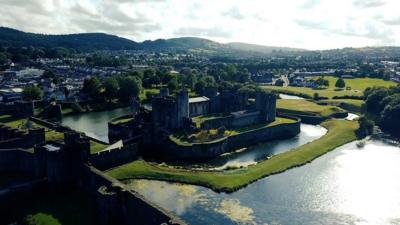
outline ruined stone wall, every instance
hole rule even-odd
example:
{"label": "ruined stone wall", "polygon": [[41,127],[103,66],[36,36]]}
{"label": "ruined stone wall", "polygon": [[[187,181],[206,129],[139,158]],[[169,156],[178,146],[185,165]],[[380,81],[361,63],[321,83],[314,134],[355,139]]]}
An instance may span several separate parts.
{"label": "ruined stone wall", "polygon": [[23,101],[17,101],[14,103],[15,107],[15,116],[22,118],[25,118],[33,115],[34,113],[34,104],[31,100],[31,102]]}
{"label": "ruined stone wall", "polygon": [[130,138],[132,135],[132,128],[126,124],[113,124],[112,122],[108,122],[108,134],[109,142],[112,143],[113,143],[121,139],[124,140]]}
{"label": "ruined stone wall", "polygon": [[163,224],[168,225],[176,224],[185,225],[186,223],[182,221],[175,216],[158,207],[141,196],[137,193],[129,190],[125,185],[91,166],[87,165],[85,168],[82,178],[82,187],[90,193],[95,196],[96,204],[97,208],[96,209],[99,220],[102,225],[117,224],[123,224],[134,225],[138,224],[159,225]]}
{"label": "ruined stone wall", "polygon": [[0,149],[21,148],[30,148],[34,146],[35,145],[44,144],[45,142],[45,132],[44,128],[29,129],[28,132],[13,128],[8,127],[3,125],[0,125]]}
{"label": "ruined stone wall", "polygon": [[15,105],[13,104],[0,103],[0,115],[7,114],[11,114],[15,112]]}
{"label": "ruined stone wall", "polygon": [[239,116],[234,116],[230,125],[229,128],[232,128],[243,127],[256,124],[260,122],[260,112],[256,111],[257,112],[249,112]]}
{"label": "ruined stone wall", "polygon": [[40,163],[40,159],[32,152],[27,151],[22,149],[18,149],[4,149],[0,150],[0,171],[10,171],[23,172],[31,175],[36,177],[44,175],[44,166]]}
{"label": "ruined stone wall", "polygon": [[261,121],[263,122],[267,122],[274,121],[276,117],[276,96],[273,94],[261,92],[256,93],[256,109],[261,112]]}
{"label": "ruined stone wall", "polygon": [[105,170],[109,169],[113,167],[119,166],[135,160],[138,156],[138,148],[137,144],[129,144],[131,145],[126,145],[121,148],[119,148],[108,150],[103,151],[93,154],[90,155],[89,160],[90,163],[97,168],[101,170]]}
{"label": "ruined stone wall", "polygon": [[201,123],[201,128],[204,129],[215,129],[221,127],[230,127],[231,122],[232,124],[233,116],[229,115],[231,116],[229,116],[218,118],[207,120]]}
{"label": "ruined stone wall", "polygon": [[[170,139],[164,144],[161,151],[168,156],[178,159],[190,159],[197,160],[214,158],[219,155],[245,147],[255,145],[259,143],[277,139],[290,138],[296,136],[300,131],[300,121],[299,118],[296,122],[285,124],[281,124],[274,126],[252,130],[210,142],[202,143],[182,144],[178,144]],[[168,148],[164,147],[168,145]]]}
{"label": "ruined stone wall", "polygon": [[238,149],[259,143],[268,141],[293,137],[300,133],[300,120],[296,121],[298,122],[287,124],[280,124],[275,126],[264,128],[249,131],[241,133],[238,135],[234,135],[229,137],[229,144],[228,149]]}

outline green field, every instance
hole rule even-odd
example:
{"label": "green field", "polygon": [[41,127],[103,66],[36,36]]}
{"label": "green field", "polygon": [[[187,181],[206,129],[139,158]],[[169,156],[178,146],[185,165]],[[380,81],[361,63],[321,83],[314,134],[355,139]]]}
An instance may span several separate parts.
{"label": "green field", "polygon": [[316,103],[310,100],[285,99],[278,99],[277,104],[277,109],[286,112],[294,113],[298,113],[310,115],[315,115],[324,117],[328,117],[335,113],[339,112],[343,112],[343,110],[338,107],[329,105],[330,106],[319,105]]}
{"label": "green field", "polygon": [[364,110],[364,106],[363,106],[365,102],[363,100],[349,99],[332,99],[328,100],[323,100],[319,101],[319,102],[337,106],[349,111],[353,112],[362,113]]}
{"label": "green field", "polygon": [[210,171],[194,171],[182,169],[178,169],[150,164],[142,160],[138,160],[107,171],[108,174],[117,179],[122,180],[126,180],[138,178],[145,179],[153,179],[193,184],[205,186],[211,188],[216,191],[224,191],[229,192],[234,191],[248,184],[266,176],[281,172],[291,168],[305,164],[322,155],[344,144],[352,141],[356,139],[355,131],[358,129],[358,121],[333,120],[329,120],[321,124],[328,129],[328,133],[319,139],[284,153],[273,156],[269,160],[263,161],[255,165],[239,169],[220,172]]}
{"label": "green field", "polygon": [[335,85],[337,78],[330,76],[326,76],[325,79],[329,80],[329,87],[326,89],[315,89],[303,87],[292,87],[264,86],[262,87],[268,90],[275,90],[279,92],[290,94],[301,94],[306,95],[310,98],[314,97],[314,93],[318,93],[320,97],[326,97],[331,99],[335,96],[362,96],[365,89],[369,87],[376,86],[381,86],[385,87],[396,86],[397,83],[390,81],[386,81],[381,79],[371,78],[364,78],[344,79],[347,87],[351,87],[351,90],[336,90]]}

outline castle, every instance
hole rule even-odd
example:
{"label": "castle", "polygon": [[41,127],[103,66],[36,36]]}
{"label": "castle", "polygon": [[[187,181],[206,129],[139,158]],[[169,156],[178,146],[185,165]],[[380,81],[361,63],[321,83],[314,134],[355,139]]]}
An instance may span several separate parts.
{"label": "castle", "polygon": [[169,95],[169,91],[165,88],[161,89],[160,94],[152,99],[152,122],[155,127],[160,127],[172,130],[179,129],[184,129],[191,121],[191,117],[212,114],[223,114],[231,117],[230,123],[224,125],[228,127],[235,126],[247,126],[260,123],[266,123],[274,121],[276,116],[276,97],[273,93],[259,92],[256,93],[255,103],[250,103],[248,93],[233,93],[229,91],[223,91],[219,94],[216,88],[211,87],[206,89],[206,96],[190,98],[187,90],[182,90],[174,96]]}
{"label": "castle", "polygon": [[[173,95],[170,94],[168,89],[163,88],[158,95],[153,97],[150,109],[143,107],[135,114],[133,115],[133,119],[128,122],[116,124],[112,122],[109,123],[109,140],[113,142],[121,139],[128,140],[134,139],[140,143],[142,153],[176,159],[187,158],[193,160],[202,160],[214,157],[242,146],[243,145],[238,143],[242,140],[244,145],[250,145],[276,138],[292,137],[298,134],[300,128],[298,124],[281,126],[288,129],[279,129],[274,135],[270,131],[277,128],[268,128],[268,131],[263,130],[248,132],[247,135],[239,134],[234,137],[228,137],[221,139],[222,142],[212,142],[213,146],[208,145],[208,143],[189,144],[191,150],[181,151],[182,147],[179,143],[171,141],[171,136],[175,134],[192,134],[204,130],[219,129],[217,130],[232,129],[262,125],[266,125],[276,120],[276,94],[260,91],[253,94],[253,99],[249,98],[249,93],[225,90],[219,92],[217,88],[211,87],[205,89],[205,96],[190,98],[187,90],[182,90]],[[198,124],[194,121],[199,117],[209,118],[200,124]],[[224,143],[224,141],[229,139],[231,144]],[[253,138],[249,136],[250,132],[254,136]],[[201,144],[201,148],[196,147]]]}

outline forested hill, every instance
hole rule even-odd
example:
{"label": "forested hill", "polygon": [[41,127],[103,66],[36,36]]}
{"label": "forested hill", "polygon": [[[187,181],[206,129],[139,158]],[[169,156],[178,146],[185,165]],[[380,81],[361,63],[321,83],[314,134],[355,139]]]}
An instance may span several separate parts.
{"label": "forested hill", "polygon": [[159,39],[152,41],[145,41],[140,43],[113,35],[101,33],[85,33],[77,34],[55,35],[39,34],[29,33],[10,28],[0,27],[0,47],[30,47],[28,46],[50,48],[61,47],[75,50],[81,52],[85,52],[99,50],[137,50],[160,51],[192,51],[210,53],[249,53],[268,54],[277,51],[284,52],[297,51],[300,49],[262,46],[243,43],[232,43],[224,44],[202,38],[192,37],[185,37],[166,39]]}
{"label": "forested hill", "polygon": [[28,33],[13,29],[10,28],[0,27],[0,46],[5,47],[28,47],[28,46],[49,48],[58,47],[62,47],[72,49],[79,51],[106,50],[118,50],[127,49],[125,50],[135,49],[138,47],[138,43],[127,39],[112,35],[101,33],[86,33],[78,34],[56,35],[51,35]]}

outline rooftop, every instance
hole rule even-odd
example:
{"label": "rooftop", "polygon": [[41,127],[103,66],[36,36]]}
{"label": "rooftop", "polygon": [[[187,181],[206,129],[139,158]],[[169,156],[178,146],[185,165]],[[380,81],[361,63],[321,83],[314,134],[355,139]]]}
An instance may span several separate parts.
{"label": "rooftop", "polygon": [[204,96],[200,97],[196,97],[192,98],[189,99],[189,103],[196,103],[209,101],[210,99]]}

